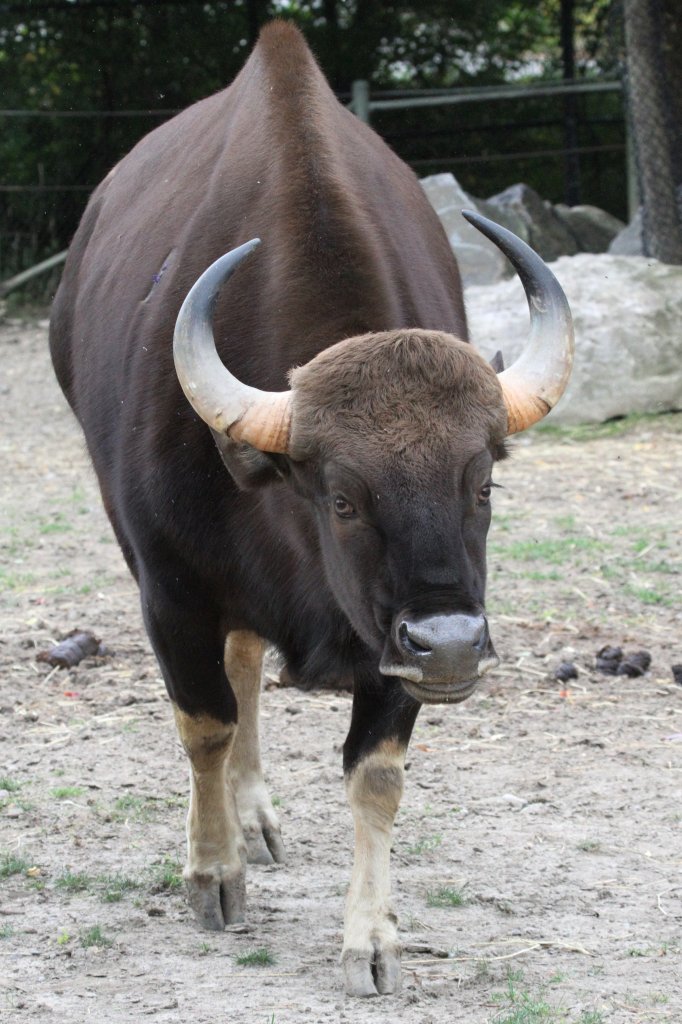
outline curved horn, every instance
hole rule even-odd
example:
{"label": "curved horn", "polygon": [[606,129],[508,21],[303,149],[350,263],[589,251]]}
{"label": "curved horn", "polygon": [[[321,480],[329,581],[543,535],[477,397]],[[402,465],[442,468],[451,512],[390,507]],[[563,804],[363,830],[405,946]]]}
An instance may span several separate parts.
{"label": "curved horn", "polygon": [[544,417],[562,396],[569,379],[573,360],[574,336],[570,309],[563,291],[553,274],[538,255],[524,242],[507,229],[472,211],[462,211],[462,215],[497,246],[510,261],[519,275],[527,297],[531,321],[529,338],[519,358],[499,375],[508,416],[508,433],[512,434],[525,429]]}
{"label": "curved horn", "polygon": [[242,383],[230,373],[221,360],[216,349],[212,327],[212,318],[219,289],[249,253],[260,243],[260,239],[253,239],[216,260],[198,279],[186,297],[176,321],[173,350],[176,373],[187,399],[201,418],[216,431],[265,451],[286,452],[290,430],[291,412],[290,392],[266,392]]}

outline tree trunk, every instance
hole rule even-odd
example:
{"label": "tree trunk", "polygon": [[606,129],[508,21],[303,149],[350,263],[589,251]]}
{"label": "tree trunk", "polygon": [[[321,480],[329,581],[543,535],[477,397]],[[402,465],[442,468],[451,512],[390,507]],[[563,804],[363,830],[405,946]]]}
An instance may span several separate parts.
{"label": "tree trunk", "polygon": [[682,85],[682,75],[679,49],[672,53],[671,36],[680,36],[680,16],[675,10],[678,0],[624,0],[627,72],[630,112],[635,139],[643,215],[643,242],[645,254],[668,263],[682,264],[682,216],[678,191],[682,185],[682,168],[680,164],[680,125],[674,114],[680,103],[678,91]]}
{"label": "tree trunk", "polygon": [[[581,202],[581,177],[580,158],[577,151],[579,143],[577,97],[573,94],[567,94],[564,98],[564,144],[566,151],[564,163],[564,200],[569,207]],[[561,19],[560,32],[562,56],[562,78],[569,81],[575,78],[575,33],[574,0],[561,0]]]}

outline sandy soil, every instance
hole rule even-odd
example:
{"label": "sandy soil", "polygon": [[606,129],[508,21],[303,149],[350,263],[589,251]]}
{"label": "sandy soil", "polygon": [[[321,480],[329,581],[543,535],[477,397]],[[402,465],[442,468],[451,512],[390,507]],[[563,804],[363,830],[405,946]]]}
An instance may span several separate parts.
{"label": "sandy soil", "polygon": [[[285,867],[249,869],[249,926],[219,935],[197,932],[178,881],[183,857],[187,770],[157,669],[141,625],[137,597],[102,510],[79,432],[51,376],[44,324],[6,322],[0,329],[2,419],[0,789],[0,1017],[12,1021],[134,1021],[278,1024],[393,1021],[406,1024],[675,1023],[682,1019],[682,687],[674,683],[671,666],[682,661],[680,582],[680,481],[682,417],[672,416],[582,434],[537,432],[518,441],[514,458],[499,469],[490,552],[489,602],[493,634],[503,662],[468,703],[423,711],[410,749],[406,791],[394,841],[394,891],[405,945],[403,994],[365,1003],[344,997],[339,964],[343,902],[351,860],[351,823],[343,792],[340,751],[351,710],[348,695],[267,687],[262,702],[267,777],[282,820],[289,859]],[[115,653],[66,672],[36,662],[37,653],[75,627],[92,629]],[[643,678],[608,677],[594,670],[595,652],[606,643],[652,653],[651,669]],[[552,675],[562,659],[576,663],[579,678],[562,685]],[[238,964],[236,957],[266,949],[264,966]]]}

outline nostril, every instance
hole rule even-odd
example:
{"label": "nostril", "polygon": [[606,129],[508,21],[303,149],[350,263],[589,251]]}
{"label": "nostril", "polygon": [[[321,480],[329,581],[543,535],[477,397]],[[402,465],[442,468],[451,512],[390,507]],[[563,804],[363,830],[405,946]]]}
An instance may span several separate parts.
{"label": "nostril", "polygon": [[487,648],[489,637],[486,619],[481,616],[480,625],[476,632],[472,642],[473,647],[481,653],[485,651]]}
{"label": "nostril", "polygon": [[407,622],[403,621],[398,628],[398,634],[401,646],[409,653],[419,655],[431,653],[432,647],[424,645],[422,636],[417,640],[411,633]]}

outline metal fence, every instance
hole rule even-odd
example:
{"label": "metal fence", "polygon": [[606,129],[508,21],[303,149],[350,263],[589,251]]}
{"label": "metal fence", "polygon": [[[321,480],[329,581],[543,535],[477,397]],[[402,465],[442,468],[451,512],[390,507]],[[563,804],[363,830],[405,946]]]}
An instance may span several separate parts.
{"label": "metal fence", "polygon": [[[625,127],[625,142],[520,149],[514,151],[442,156],[425,160],[407,158],[418,171],[427,166],[432,170],[535,159],[575,159],[591,154],[620,152],[623,158],[628,212],[633,216],[638,204],[637,179],[622,83],[617,80],[526,83],[433,90],[412,90],[373,94],[367,81],[354,81],[351,96],[340,97],[359,118],[367,123],[393,111],[407,111],[476,103],[489,105],[502,101],[528,101],[553,97],[564,98],[606,93],[621,95],[620,114]],[[24,268],[46,254],[44,242],[36,242],[35,225],[24,225],[22,230],[12,232],[2,221],[6,218],[0,214],[0,273],[15,272],[14,277],[0,286],[0,293],[31,279],[23,273]],[[12,195],[34,198],[46,210],[60,195],[80,209],[84,206],[85,197],[97,183],[55,183],[47,180],[44,170],[38,166],[35,184],[0,183],[0,202],[6,211]],[[155,110],[75,111],[0,110],[0,119],[11,122],[25,119],[50,120],[58,124],[62,120],[143,119],[153,124],[172,117],[177,111],[170,109]],[[550,123],[562,125],[562,111]],[[55,259],[46,261],[46,269],[55,265]],[[419,137],[418,128],[412,135]]]}

